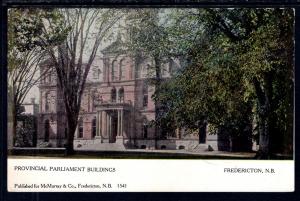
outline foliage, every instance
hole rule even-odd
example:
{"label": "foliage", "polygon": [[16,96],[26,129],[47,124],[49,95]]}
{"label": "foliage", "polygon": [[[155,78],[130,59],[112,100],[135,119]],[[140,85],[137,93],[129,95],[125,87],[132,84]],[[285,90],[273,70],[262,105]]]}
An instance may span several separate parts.
{"label": "foliage", "polygon": [[21,52],[26,51],[30,51],[37,48],[46,54],[46,58],[44,58],[56,71],[58,83],[63,95],[67,119],[68,131],[68,142],[67,149],[68,153],[73,153],[73,141],[77,123],[81,101],[81,97],[83,93],[87,76],[90,68],[93,62],[100,45],[106,37],[110,34],[115,23],[120,19],[121,15],[120,10],[114,9],[97,9],[78,8],[74,9],[25,9],[19,14],[15,15],[15,19],[18,25],[14,27],[18,45],[14,46]]}
{"label": "foliage", "polygon": [[[78,8],[76,9],[62,9],[58,11],[62,17],[62,24],[69,29],[67,37],[63,42],[63,43],[55,48],[53,46],[47,45],[51,37],[47,37],[42,40],[45,45],[47,54],[51,63],[55,69],[58,79],[58,83],[61,90],[64,102],[68,128],[67,141],[67,154],[73,154],[73,144],[74,136],[77,125],[81,102],[82,95],[84,91],[87,77],[92,64],[95,58],[99,48],[105,38],[109,36],[115,24],[121,17],[122,13],[115,9],[96,9]],[[56,32],[56,27],[51,26],[52,22],[43,23],[43,30],[46,37]]]}
{"label": "foliage", "polygon": [[177,126],[195,127],[205,119],[218,127],[225,127],[227,131],[241,135],[245,127],[250,125],[254,116],[258,117],[260,132],[261,151],[268,154],[273,145],[271,152],[281,151],[282,142],[278,139],[288,138],[289,133],[292,133],[292,103],[293,81],[293,13],[292,9],[195,9],[188,12],[177,10],[169,15],[173,22],[169,24],[169,37],[178,43],[173,47],[187,56],[188,65],[175,77],[161,86],[155,93],[155,99],[160,100],[163,105],[165,112],[161,117],[161,121],[173,122]]}
{"label": "foliage", "polygon": [[[61,16],[58,15],[56,11],[52,9],[50,10],[35,9],[19,8],[21,9],[11,8],[8,13],[8,89],[8,95],[10,106],[13,125],[13,139],[16,140],[16,119],[22,112],[20,109],[23,102],[27,95],[34,85],[36,85],[42,77],[50,73],[51,69],[39,75],[39,64],[44,58],[45,54],[44,49],[48,46],[54,46],[60,43],[65,37],[67,29],[64,29],[61,23]],[[42,25],[45,19],[55,27],[55,31],[48,35],[47,36],[43,34]],[[41,43],[47,37],[47,45]]]}
{"label": "foliage", "polygon": [[36,140],[36,122],[37,120],[35,116],[29,115],[19,115],[17,121],[18,119],[18,124],[16,130],[16,139],[15,146],[26,147],[30,147],[35,146]]}
{"label": "foliage", "polygon": [[126,28],[129,33],[130,38],[129,38],[127,46],[132,53],[137,54],[144,54],[152,58],[158,58],[162,59],[167,56],[170,46],[170,42],[168,39],[168,32],[166,32],[164,25],[165,22],[161,20],[161,16],[163,11],[160,9],[133,9],[128,12],[126,18],[127,24]]}

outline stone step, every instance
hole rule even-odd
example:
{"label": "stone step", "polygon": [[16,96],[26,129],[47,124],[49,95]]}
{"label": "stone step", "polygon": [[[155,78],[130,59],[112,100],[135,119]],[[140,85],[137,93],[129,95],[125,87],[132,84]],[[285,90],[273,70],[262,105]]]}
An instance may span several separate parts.
{"label": "stone step", "polygon": [[86,145],[84,144],[79,147],[75,147],[75,150],[124,150],[126,149],[124,145],[119,143],[98,143],[96,144],[90,144]]}
{"label": "stone step", "polygon": [[197,145],[187,151],[196,152],[200,152],[209,151],[213,151],[212,146],[208,144],[197,144]]}

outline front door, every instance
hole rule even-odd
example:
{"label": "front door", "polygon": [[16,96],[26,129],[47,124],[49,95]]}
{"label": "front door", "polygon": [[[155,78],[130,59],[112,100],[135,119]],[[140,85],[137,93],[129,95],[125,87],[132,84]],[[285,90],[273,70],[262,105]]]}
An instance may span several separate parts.
{"label": "front door", "polygon": [[109,143],[115,143],[116,141],[117,132],[118,128],[118,123],[117,114],[118,113],[114,112],[111,117],[112,118],[111,127],[111,132],[109,138]]}

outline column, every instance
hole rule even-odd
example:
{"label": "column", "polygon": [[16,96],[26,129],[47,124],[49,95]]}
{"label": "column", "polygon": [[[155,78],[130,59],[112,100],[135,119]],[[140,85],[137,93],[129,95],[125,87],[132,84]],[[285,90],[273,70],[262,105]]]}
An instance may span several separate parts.
{"label": "column", "polygon": [[100,116],[99,123],[99,137],[100,135],[102,139],[102,113],[104,112],[100,111],[100,113],[99,118]]}
{"label": "column", "polygon": [[112,119],[110,115],[109,116],[109,136],[111,139],[112,133],[112,127],[111,129]]}
{"label": "column", "polygon": [[99,115],[100,117],[99,113],[101,112],[97,111],[96,120],[96,136],[100,136],[100,120]]}
{"label": "column", "polygon": [[105,111],[105,123],[106,127],[105,125],[106,132],[105,130],[106,133],[106,136],[109,137],[109,121],[107,111]]}
{"label": "column", "polygon": [[120,119],[120,123],[121,121],[120,126],[120,136],[123,136],[123,113],[124,113],[123,109],[119,112],[121,112]]}
{"label": "column", "polygon": [[129,116],[130,116],[130,120],[129,125],[130,125],[129,132],[129,136],[130,134],[129,138],[131,139],[135,136],[133,136],[134,131],[133,133],[133,112],[131,109]]}
{"label": "column", "polygon": [[117,136],[120,136],[120,110],[117,110],[117,115],[118,119],[116,120],[118,120],[117,127]]}

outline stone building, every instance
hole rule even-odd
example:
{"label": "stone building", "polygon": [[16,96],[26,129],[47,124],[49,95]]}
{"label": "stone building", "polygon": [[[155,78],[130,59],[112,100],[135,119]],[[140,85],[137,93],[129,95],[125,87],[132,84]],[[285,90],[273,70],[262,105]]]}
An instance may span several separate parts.
{"label": "stone building", "polygon": [[[155,119],[155,104],[151,97],[154,92],[154,86],[148,82],[154,77],[153,66],[153,62],[151,59],[139,57],[140,58],[129,56],[123,48],[121,39],[119,37],[116,41],[102,51],[101,57],[97,56],[90,70],[82,100],[80,114],[78,121],[78,126],[75,135],[74,144],[76,149],[104,150],[115,150],[135,148],[148,149],[206,149],[209,145],[217,150],[216,136],[204,136],[203,144],[199,144],[199,137],[197,132],[192,132],[188,133],[183,129],[178,129],[172,133],[168,134],[167,138],[160,138],[160,131],[151,125],[151,121]],[[38,142],[39,146],[50,146],[59,147],[64,146],[67,131],[66,120],[63,101],[61,91],[58,86],[56,77],[54,72],[47,75],[41,82],[39,87],[40,93],[40,100],[38,132]],[[164,65],[161,73],[163,78],[168,79],[180,66],[180,62],[175,59],[170,59]],[[45,61],[40,67],[41,73],[46,72],[49,67]]]}

